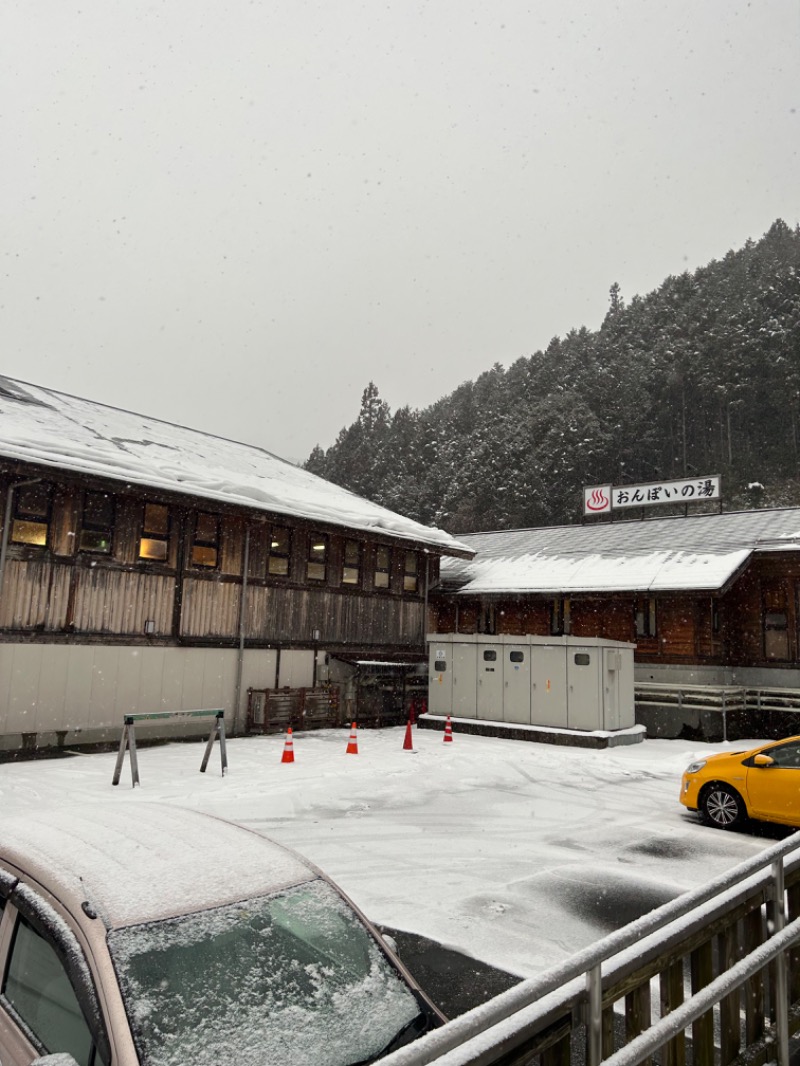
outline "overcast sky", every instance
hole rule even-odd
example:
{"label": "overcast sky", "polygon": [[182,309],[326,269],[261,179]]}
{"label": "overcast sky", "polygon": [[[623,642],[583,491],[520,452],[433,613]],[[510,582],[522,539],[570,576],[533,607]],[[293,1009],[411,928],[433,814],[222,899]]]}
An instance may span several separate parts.
{"label": "overcast sky", "polygon": [[358,412],[362,390],[371,378],[391,406],[426,406],[498,361],[507,365],[574,327],[600,325],[614,280],[628,299],[761,235],[778,216],[793,226],[800,221],[800,3],[795,0],[496,0],[249,0],[5,0],[0,15],[1,373],[256,444],[291,459],[304,459],[316,441],[327,447]]}

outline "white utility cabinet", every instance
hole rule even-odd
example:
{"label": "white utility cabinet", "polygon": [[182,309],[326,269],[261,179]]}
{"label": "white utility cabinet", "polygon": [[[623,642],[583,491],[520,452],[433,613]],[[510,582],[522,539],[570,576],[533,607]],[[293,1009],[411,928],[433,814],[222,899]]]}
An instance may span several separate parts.
{"label": "white utility cabinet", "polygon": [[429,714],[440,715],[586,731],[627,729],[635,724],[632,644],[595,638],[520,636],[491,636],[480,634],[432,634],[427,637],[429,646]]}

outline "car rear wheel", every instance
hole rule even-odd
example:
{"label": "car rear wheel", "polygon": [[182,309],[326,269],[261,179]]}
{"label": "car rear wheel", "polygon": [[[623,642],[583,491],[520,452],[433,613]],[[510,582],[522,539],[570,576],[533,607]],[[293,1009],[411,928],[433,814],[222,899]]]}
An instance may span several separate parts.
{"label": "car rear wheel", "polygon": [[727,829],[732,828],[742,823],[746,816],[744,804],[740,796],[734,789],[722,784],[713,784],[706,789],[701,799],[701,811],[705,822],[712,827]]}

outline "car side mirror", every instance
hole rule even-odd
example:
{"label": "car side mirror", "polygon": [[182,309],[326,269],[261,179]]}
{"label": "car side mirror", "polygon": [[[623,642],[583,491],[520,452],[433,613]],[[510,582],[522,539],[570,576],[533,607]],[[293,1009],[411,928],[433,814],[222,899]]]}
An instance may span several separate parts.
{"label": "car side mirror", "polygon": [[64,1052],[45,1055],[34,1060],[30,1066],[78,1066],[77,1062],[70,1053]]}
{"label": "car side mirror", "polygon": [[753,760],[753,765],[762,768],[766,768],[774,765],[774,759],[767,755],[763,754],[757,754]]}

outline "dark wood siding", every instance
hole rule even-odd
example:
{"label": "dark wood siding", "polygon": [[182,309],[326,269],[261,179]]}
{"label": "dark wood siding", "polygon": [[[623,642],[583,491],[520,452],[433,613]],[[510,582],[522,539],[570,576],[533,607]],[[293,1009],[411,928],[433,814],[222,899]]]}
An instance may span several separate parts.
{"label": "dark wood siding", "polygon": [[[405,544],[392,543],[382,536],[375,540],[357,532],[306,524],[275,516],[274,523],[292,530],[291,571],[287,578],[267,575],[267,559],[273,519],[221,513],[217,567],[191,567],[196,511],[216,513],[209,501],[198,501],[196,508],[147,494],[116,494],[111,486],[89,482],[56,486],[47,548],[23,545],[9,545],[0,615],[0,640],[27,633],[31,639],[46,639],[46,634],[66,641],[105,637],[138,641],[233,644],[238,641],[245,537],[249,527],[249,552],[245,637],[250,644],[355,645],[360,647],[407,646],[424,650],[424,570],[416,593],[405,593],[403,588]],[[84,492],[86,488],[114,493],[116,514],[111,555],[79,551]],[[164,561],[139,558],[144,505],[148,502],[169,506],[170,528]],[[305,582],[310,537],[324,534],[329,547],[325,582]],[[360,585],[342,584],[344,539],[355,539],[362,545]],[[377,544],[391,547],[392,557],[390,588],[376,591],[371,578]],[[438,557],[432,557],[433,569],[438,569]]]}
{"label": "dark wood siding", "polygon": [[[619,593],[570,597],[571,635],[594,636],[636,643],[637,662],[739,666],[800,666],[800,556],[791,552],[757,554],[727,592],[715,596],[702,591],[656,595],[656,633],[637,636],[635,628],[635,596]],[[526,634],[549,635],[549,598],[519,595],[492,599],[497,634]],[[431,603],[435,631],[471,633],[480,631],[487,604],[434,590]],[[765,621],[768,614],[786,619],[785,636],[766,633]]]}

